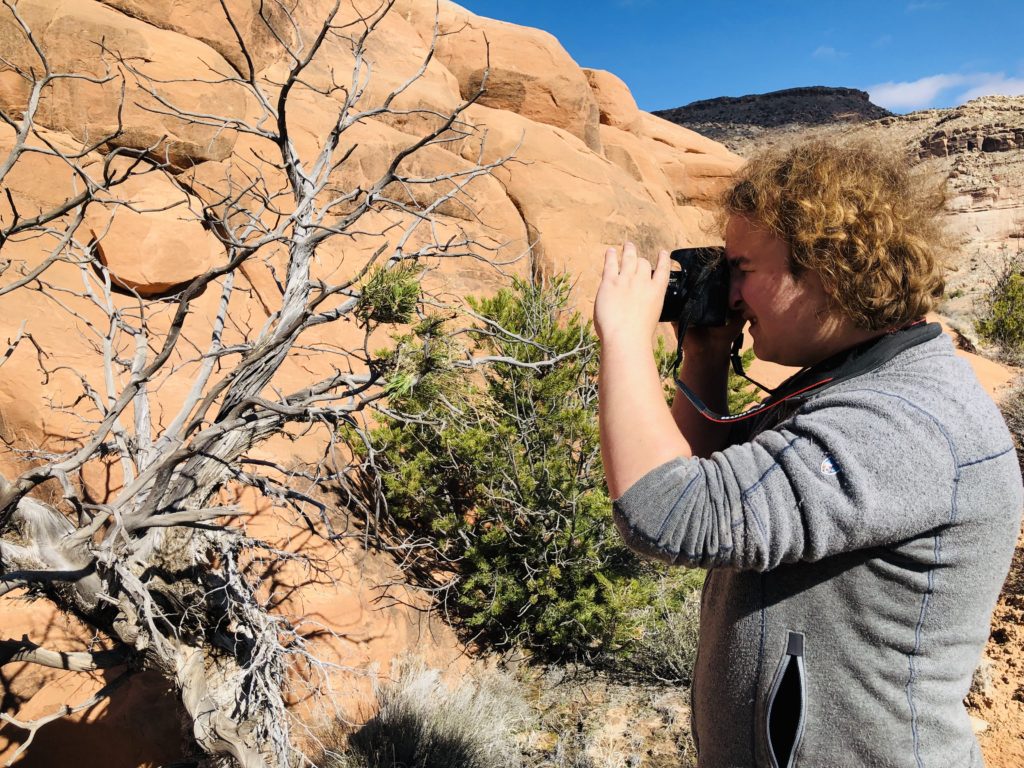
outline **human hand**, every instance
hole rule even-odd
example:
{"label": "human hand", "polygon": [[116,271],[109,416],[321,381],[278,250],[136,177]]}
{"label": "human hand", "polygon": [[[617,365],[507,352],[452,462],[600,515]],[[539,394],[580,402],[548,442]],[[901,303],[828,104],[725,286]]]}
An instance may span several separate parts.
{"label": "human hand", "polygon": [[[746,323],[739,312],[730,312],[725,325],[721,326],[705,326],[691,327],[686,330],[683,342],[684,354],[712,360],[729,356],[733,342],[742,331]],[[673,329],[678,336],[679,330],[677,324],[673,324]]]}
{"label": "human hand", "polygon": [[648,260],[638,257],[634,245],[628,242],[623,245],[621,260],[615,248],[606,250],[604,268],[594,307],[594,321],[596,331],[603,344],[612,339],[645,344],[650,342],[659,319],[669,278],[670,262],[668,251],[660,250],[656,266],[652,268]]}

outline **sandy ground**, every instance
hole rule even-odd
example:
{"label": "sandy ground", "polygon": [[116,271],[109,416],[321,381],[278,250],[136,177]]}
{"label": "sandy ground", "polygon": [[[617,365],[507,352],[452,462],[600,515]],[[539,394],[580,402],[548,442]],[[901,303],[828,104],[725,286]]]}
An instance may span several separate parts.
{"label": "sandy ground", "polygon": [[1024,533],[1021,534],[1012,567],[993,617],[992,628],[981,671],[975,689],[968,698],[971,714],[985,722],[988,727],[978,736],[988,768],[1020,768],[1024,763]]}

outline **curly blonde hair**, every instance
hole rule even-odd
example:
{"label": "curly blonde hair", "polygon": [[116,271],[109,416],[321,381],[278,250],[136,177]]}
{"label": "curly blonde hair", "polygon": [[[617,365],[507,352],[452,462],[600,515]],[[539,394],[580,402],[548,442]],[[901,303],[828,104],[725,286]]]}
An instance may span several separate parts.
{"label": "curly blonde hair", "polygon": [[949,242],[940,220],[947,199],[944,183],[936,183],[911,172],[909,160],[863,144],[842,146],[813,140],[787,149],[763,151],[742,167],[721,200],[724,218],[740,215],[790,244],[790,267],[797,278],[807,269],[819,275],[835,309],[852,319],[859,328],[877,330],[896,328],[918,319],[934,308],[945,289],[944,271]]}

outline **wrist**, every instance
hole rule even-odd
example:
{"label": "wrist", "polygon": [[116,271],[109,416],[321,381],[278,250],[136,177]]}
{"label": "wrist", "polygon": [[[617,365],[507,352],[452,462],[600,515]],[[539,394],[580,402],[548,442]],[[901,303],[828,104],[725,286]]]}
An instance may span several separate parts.
{"label": "wrist", "polygon": [[609,332],[602,333],[599,339],[602,353],[617,353],[630,354],[638,352],[642,353],[653,354],[653,347],[652,342],[653,334],[646,336],[640,333],[629,330],[616,329]]}
{"label": "wrist", "polygon": [[708,362],[725,361],[729,358],[734,337],[730,338],[708,334],[689,333],[684,337],[682,347],[685,358],[694,357]]}

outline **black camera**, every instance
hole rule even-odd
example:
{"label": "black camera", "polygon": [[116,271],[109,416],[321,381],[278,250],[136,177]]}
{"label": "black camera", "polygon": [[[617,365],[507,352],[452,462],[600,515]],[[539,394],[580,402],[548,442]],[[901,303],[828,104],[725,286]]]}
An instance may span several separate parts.
{"label": "black camera", "polygon": [[674,269],[670,274],[659,322],[675,322],[685,327],[720,326],[725,324],[728,316],[729,286],[729,270],[724,247],[700,247],[678,249],[671,252],[670,257],[679,264],[679,269]]}

